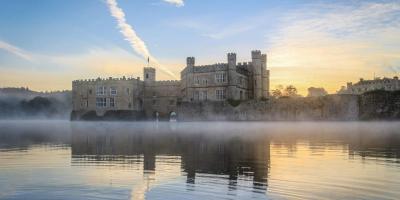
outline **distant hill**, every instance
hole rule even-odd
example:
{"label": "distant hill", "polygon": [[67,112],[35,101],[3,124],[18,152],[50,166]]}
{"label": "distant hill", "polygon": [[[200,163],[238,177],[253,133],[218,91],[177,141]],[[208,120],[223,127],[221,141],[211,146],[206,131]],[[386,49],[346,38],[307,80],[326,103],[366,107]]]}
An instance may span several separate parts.
{"label": "distant hill", "polygon": [[50,118],[65,119],[69,118],[72,106],[71,102],[71,91],[66,90],[62,91],[45,92],[41,92],[33,91],[27,88],[6,87],[8,88],[0,88],[0,119],[8,119],[31,118]]}

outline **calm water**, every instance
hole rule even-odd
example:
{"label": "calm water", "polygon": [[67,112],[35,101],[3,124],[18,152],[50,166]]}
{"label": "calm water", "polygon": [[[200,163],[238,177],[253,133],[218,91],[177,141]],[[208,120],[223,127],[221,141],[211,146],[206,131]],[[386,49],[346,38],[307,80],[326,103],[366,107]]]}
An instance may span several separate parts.
{"label": "calm water", "polygon": [[400,199],[400,123],[395,122],[359,123],[189,123],[92,123],[57,121],[0,121],[0,199],[253,199]]}

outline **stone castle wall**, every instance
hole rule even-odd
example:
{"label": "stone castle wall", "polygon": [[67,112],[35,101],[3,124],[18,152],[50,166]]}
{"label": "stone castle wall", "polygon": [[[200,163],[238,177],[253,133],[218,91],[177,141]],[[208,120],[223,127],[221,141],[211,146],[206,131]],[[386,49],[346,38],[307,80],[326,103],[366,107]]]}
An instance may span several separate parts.
{"label": "stone castle wall", "polygon": [[[140,79],[128,78],[113,78],[103,79],[100,78],[94,79],[73,81],[72,86],[73,90],[72,91],[73,111],[71,115],[71,119],[78,120],[82,118],[95,119],[103,118],[108,119],[116,118],[120,116],[125,119],[132,119],[136,120],[141,119],[150,119],[154,118],[155,113],[158,112],[160,117],[167,117],[171,112],[176,111],[177,102],[180,95],[180,81],[141,81]],[[105,99],[106,106],[100,107],[96,104],[99,98]],[[105,88],[104,94],[98,94],[97,91],[100,86]],[[111,94],[111,88],[116,89],[116,94]],[[154,80],[155,74],[150,74],[150,78]],[[112,98],[114,101],[114,106],[111,105]]]}
{"label": "stone castle wall", "polygon": [[379,90],[365,93],[360,96],[359,103],[360,113],[359,118],[362,120],[400,120],[400,90],[396,91],[387,91]]}
{"label": "stone castle wall", "polygon": [[[97,115],[104,115],[104,113],[110,110],[126,110],[137,111],[141,110],[141,106],[140,97],[143,91],[143,83],[139,79],[129,78],[113,78],[103,79],[97,78],[99,79],[94,79],[74,81],[72,84],[72,91],[73,111],[96,111]],[[106,100],[107,106],[103,107],[98,107],[96,103],[98,98],[102,98]],[[104,90],[102,94],[98,93],[98,87],[104,87]],[[114,99],[114,107],[109,106],[110,104],[110,99]],[[111,88],[116,89],[116,94],[111,94]]]}
{"label": "stone castle wall", "polygon": [[178,106],[178,119],[182,121],[222,121],[227,120],[232,121],[291,121],[314,120],[357,120],[359,115],[358,96],[354,95],[330,95],[325,97],[305,98],[282,98],[277,100],[261,101],[249,101],[240,103],[237,107],[233,106],[228,102],[209,102],[187,103],[183,103]]}
{"label": "stone castle wall", "polygon": [[[187,102],[196,101],[224,101],[230,99],[234,100],[263,99],[267,98],[269,95],[269,72],[267,69],[267,56],[259,51],[252,51],[251,54],[252,59],[251,62],[236,63],[236,53],[227,53],[227,63],[218,63],[211,65],[205,65],[195,66],[195,57],[187,57],[187,67],[181,71],[182,85],[182,100]],[[224,76],[222,82],[220,76]]]}
{"label": "stone castle wall", "polygon": [[376,78],[372,80],[365,80],[361,78],[360,81],[354,84],[351,82],[347,82],[347,87],[343,87],[342,91],[340,91],[340,93],[349,94],[364,94],[362,93],[378,90],[393,91],[400,90],[400,81],[396,75],[395,77],[391,78]]}
{"label": "stone castle wall", "polygon": [[146,116],[149,119],[155,118],[155,113],[157,112],[161,118],[168,118],[171,112],[176,112],[176,108],[179,96],[180,96],[180,81],[157,81],[152,84],[146,84],[144,88],[144,97],[143,95],[144,104],[143,109]]}

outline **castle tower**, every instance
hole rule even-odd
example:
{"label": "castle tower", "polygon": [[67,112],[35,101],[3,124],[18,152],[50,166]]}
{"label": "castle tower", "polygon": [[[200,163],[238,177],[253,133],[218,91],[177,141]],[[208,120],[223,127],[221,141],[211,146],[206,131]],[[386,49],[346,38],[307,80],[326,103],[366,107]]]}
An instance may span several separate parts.
{"label": "castle tower", "polygon": [[194,67],[195,65],[195,58],[193,57],[187,57],[187,61],[186,59],[187,63],[187,67]]}
{"label": "castle tower", "polygon": [[236,71],[236,54],[234,53],[229,53],[227,54],[228,66],[228,74],[227,72],[228,82],[227,95],[228,99],[238,99],[237,95],[235,95],[235,89]]}
{"label": "castle tower", "polygon": [[269,87],[270,83],[269,76],[270,78],[269,70],[267,68],[267,56],[266,54],[262,54],[261,56],[262,62],[262,66],[261,70],[262,74],[262,97],[265,98],[269,97]]}
{"label": "castle tower", "polygon": [[263,73],[263,59],[261,53],[261,51],[257,50],[255,50],[251,52],[252,56],[252,63],[253,85],[253,95],[254,99],[261,99],[263,96],[263,77],[262,79]]}
{"label": "castle tower", "polygon": [[155,82],[156,78],[156,72],[155,68],[149,67],[145,67],[144,69],[144,73],[143,78],[144,76],[144,82],[146,85],[153,84]]}
{"label": "castle tower", "polygon": [[195,58],[193,57],[187,57],[186,62],[187,60],[187,68],[189,71],[191,75],[190,74],[187,78],[186,76],[186,83],[185,83],[187,88],[186,91],[186,96],[190,101],[193,100],[194,90],[192,86],[194,85],[194,76]]}

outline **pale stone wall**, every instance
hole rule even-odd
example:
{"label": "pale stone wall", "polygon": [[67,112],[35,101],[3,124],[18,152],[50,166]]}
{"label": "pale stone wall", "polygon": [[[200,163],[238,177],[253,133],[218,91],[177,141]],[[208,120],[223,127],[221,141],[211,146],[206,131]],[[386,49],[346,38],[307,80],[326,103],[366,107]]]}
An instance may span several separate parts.
{"label": "pale stone wall", "polygon": [[[126,78],[116,79],[115,78],[103,79],[97,78],[99,79],[83,80],[77,81],[73,81],[72,86],[72,92],[73,110],[76,111],[95,110],[98,115],[103,115],[106,111],[111,110],[135,110],[137,111],[142,109],[142,101],[140,97],[143,92],[143,84],[140,80],[131,78],[127,79]],[[100,107],[96,105],[96,98],[106,98],[106,106],[102,106]],[[99,94],[97,90],[100,87],[105,87],[104,94]],[[110,98],[114,98],[114,108],[110,104]],[[114,88],[116,90],[116,94],[111,94],[111,88]]]}
{"label": "pale stone wall", "polygon": [[160,117],[168,117],[171,112],[176,111],[177,102],[180,95],[180,81],[157,81],[150,84],[145,84],[144,91],[144,110],[148,118],[153,118],[156,111]]}
{"label": "pale stone wall", "polygon": [[267,101],[246,101],[235,107],[226,102],[186,102],[178,106],[178,117],[180,121],[223,121],[227,120],[232,121],[287,121],[322,120],[357,120],[359,115],[359,97],[356,95],[329,95],[324,97],[306,98],[285,98]]}
{"label": "pale stone wall", "polygon": [[[239,100],[258,99],[262,99],[269,96],[269,70],[266,69],[266,55],[261,53],[261,51],[252,51],[252,62],[246,63],[246,62],[236,64],[236,53],[227,53],[227,63],[219,63],[211,65],[195,66],[194,57],[187,57],[187,66],[181,73],[181,77],[182,83],[181,87],[182,95],[182,100],[185,102],[198,101],[224,101],[228,99]],[[225,91],[225,99],[217,98],[217,90],[221,90]],[[224,74],[224,82],[217,81],[217,76],[220,74]],[[207,94],[207,98],[203,98],[205,93]]]}
{"label": "pale stone wall", "polygon": [[309,88],[308,89],[308,93],[307,97],[315,97],[324,96],[328,94],[324,88],[319,88],[311,87]]}
{"label": "pale stone wall", "polygon": [[349,94],[362,94],[369,91],[379,90],[392,91],[400,90],[400,82],[397,76],[393,78],[382,78],[384,79],[377,78],[373,80],[368,80],[360,79],[360,81],[354,84],[350,82],[348,83],[347,84],[347,88],[343,89],[345,90],[340,91],[340,93]]}

